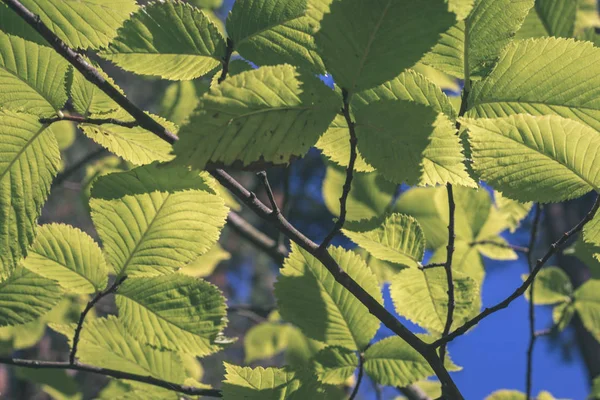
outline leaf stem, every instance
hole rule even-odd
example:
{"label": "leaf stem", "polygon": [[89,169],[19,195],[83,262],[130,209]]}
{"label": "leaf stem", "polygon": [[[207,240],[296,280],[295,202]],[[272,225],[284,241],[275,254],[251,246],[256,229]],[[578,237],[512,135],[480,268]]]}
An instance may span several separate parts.
{"label": "leaf stem", "polygon": [[69,363],[74,366],[75,360],[81,333],[85,319],[87,315],[95,305],[99,301],[106,296],[117,291],[119,287],[127,277],[125,274],[123,277],[117,278],[113,284],[110,287],[103,291],[98,292],[87,304],[85,308],[81,314],[74,333],[72,347],[71,351],[69,355]]}
{"label": "leaf stem", "polygon": [[[529,306],[528,310],[529,326],[529,341],[526,359],[527,359],[526,370],[526,398],[527,400],[531,399],[533,363],[533,353],[537,337],[535,329],[535,314],[534,295],[535,279],[531,284],[529,290]],[[528,263],[529,273],[532,274],[534,269],[535,263],[533,257],[534,248],[537,238],[537,234],[541,218],[541,208],[540,204],[536,204],[534,218],[532,226],[529,244]]]}
{"label": "leaf stem", "polygon": [[583,219],[574,227],[555,242],[551,246],[544,256],[536,261],[536,264],[531,273],[521,286],[517,288],[514,292],[505,299],[494,306],[486,309],[477,316],[468,321],[447,336],[439,339],[431,344],[432,347],[436,348],[455,339],[455,338],[464,334],[471,328],[487,317],[501,310],[506,308],[515,300],[524,294],[532,283],[541,269],[550,258],[555,254],[574,236],[579,233],[588,222],[593,219],[600,206],[600,196],[598,196],[593,206]]}
{"label": "leaf stem", "polygon": [[321,249],[326,249],[330,243],[343,227],[344,226],[347,212],[347,201],[352,185],[354,167],[357,157],[357,140],[355,127],[355,123],[352,119],[350,111],[350,95],[346,89],[342,89],[343,95],[343,107],[342,111],[349,129],[350,139],[350,156],[348,165],[346,169],[346,178],[342,190],[342,194],[340,198],[340,215],[333,228],[323,241],[320,246]]}
{"label": "leaf stem", "polygon": [[229,67],[231,59],[234,49],[234,44],[233,42],[229,37],[226,42],[226,51],[222,64],[223,65],[221,74],[218,79],[218,84],[220,84],[226,80],[229,71]]}
{"label": "leaf stem", "polygon": [[357,380],[353,390],[351,394],[348,399],[349,400],[354,400],[357,395],[363,378],[364,372],[364,356],[361,352],[359,355],[358,374]]}

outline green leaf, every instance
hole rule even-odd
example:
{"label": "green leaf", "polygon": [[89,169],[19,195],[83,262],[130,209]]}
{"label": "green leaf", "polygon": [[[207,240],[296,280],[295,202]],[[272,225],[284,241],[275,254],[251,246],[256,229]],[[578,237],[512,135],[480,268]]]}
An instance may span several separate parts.
{"label": "green leaf", "polygon": [[171,83],[167,88],[161,100],[159,114],[168,120],[180,126],[186,123],[194,109],[198,106],[199,97],[208,91],[208,86],[200,81],[182,81]]}
{"label": "green leaf", "polygon": [[7,277],[17,264],[27,253],[27,249],[34,240],[38,217],[50,191],[52,180],[56,175],[60,162],[60,155],[54,132],[46,125],[39,124],[37,116],[6,111],[0,111],[0,155],[0,279]]}
{"label": "green leaf", "polygon": [[341,105],[338,95],[327,87],[315,77],[300,73],[288,64],[274,67],[264,67],[236,75],[213,87],[201,98],[197,110],[192,116],[188,125],[181,129],[180,138],[174,148],[178,159],[200,170],[210,161],[223,163],[229,165],[237,161],[245,165],[261,160],[267,162],[282,164],[288,163],[292,156],[302,156],[315,144],[319,137],[327,128]]}
{"label": "green leaf", "polygon": [[[593,279],[600,279],[600,246],[592,243],[586,243],[581,235],[580,235],[573,245],[569,248],[565,249],[563,253],[566,255],[571,255],[578,258],[583,263],[587,266]],[[584,227],[584,235],[585,231],[586,227]]]}
{"label": "green leaf", "polygon": [[550,36],[570,38],[573,36],[578,5],[578,1],[568,0],[536,0],[535,5],[530,11],[522,25],[516,36],[519,39],[534,37]]}
{"label": "green leaf", "polygon": [[[583,229],[583,239],[585,243],[594,246],[600,246],[600,214],[596,213],[591,221],[586,224]],[[594,257],[600,261],[600,257],[594,254]]]}
{"label": "green leaf", "polygon": [[[98,318],[91,321],[86,321],[81,332],[77,356],[81,362],[97,366],[145,376],[150,376],[170,382],[182,384],[185,377],[185,372],[180,358],[176,353],[160,350],[138,342],[135,337],[128,333],[125,328],[115,316],[109,316],[105,318]],[[49,324],[52,329],[64,335],[71,343],[75,325],[67,325]]]}
{"label": "green leaf", "polygon": [[[352,186],[346,204],[347,210],[346,221],[357,221],[370,219],[381,216],[389,205],[396,190],[396,185],[387,181],[375,172],[367,173],[362,173],[354,172],[353,177]],[[332,214],[339,217],[340,211],[340,201],[339,201],[346,176],[345,170],[340,167],[330,163],[327,167],[324,182],[322,188],[325,205]]]}
{"label": "green leaf", "polygon": [[442,35],[441,41],[423,59],[423,63],[462,79],[467,79],[478,76],[485,76],[496,60],[503,48],[510,43],[515,33],[520,27],[534,3],[534,0],[523,0],[519,1],[509,0],[475,0],[472,10],[465,20],[459,22]]}
{"label": "green leaf", "polygon": [[225,41],[215,25],[204,13],[188,4],[177,1],[155,2],[141,9],[124,24],[118,35],[107,50],[100,53],[102,57],[109,60],[124,69],[142,75],[157,76],[172,80],[188,80],[202,76],[219,66],[225,55]]}
{"label": "green leaf", "polygon": [[58,303],[62,296],[62,292],[57,283],[51,280],[40,276],[26,269],[20,267],[13,271],[9,277],[0,282],[0,326],[15,325],[25,324],[47,313]]}
{"label": "green leaf", "polygon": [[79,386],[74,377],[70,376],[66,370],[60,370],[40,369],[40,370],[21,368],[16,368],[16,374],[20,379],[24,379],[30,382],[40,385],[42,390],[50,395],[52,399],[59,400],[81,400],[83,395]]}
{"label": "green leaf", "polygon": [[365,250],[361,248],[356,248],[355,252],[360,255],[367,264],[369,268],[376,276],[380,284],[382,285],[391,281],[392,278],[400,271],[407,267],[406,266],[390,262],[379,260],[377,258],[373,257]]}
{"label": "green leaf", "polygon": [[219,289],[205,281],[179,274],[172,274],[164,277],[128,279],[120,287],[116,297],[120,318],[130,333],[140,341],[154,347],[180,351],[198,356],[204,356],[219,350],[213,344],[218,334],[224,329],[226,322],[226,308],[225,301]]}
{"label": "green leaf", "polygon": [[48,45],[48,42],[34,29],[28,24],[4,3],[0,4],[0,30],[5,33],[10,35],[17,36],[41,45]]}
{"label": "green leaf", "polygon": [[445,188],[435,187],[429,188],[413,188],[403,193],[398,199],[395,209],[395,211],[415,217],[422,228],[427,240],[427,247],[431,249],[436,249],[446,244],[448,238],[447,227],[448,223],[443,220],[440,215],[436,203],[436,199],[439,193],[446,193]]}
{"label": "green leaf", "polygon": [[447,5],[441,0],[424,0],[417,2],[399,2],[391,0],[376,0],[368,2],[360,0],[335,1],[331,4],[330,13],[325,15],[315,39],[324,59],[326,68],[333,76],[338,85],[352,93],[376,86],[393,78],[416,63],[437,41],[441,33],[447,30],[454,22],[454,15],[448,12]]}
{"label": "green leaf", "polygon": [[62,224],[47,224],[38,228],[36,239],[23,264],[28,269],[46,278],[54,280],[71,293],[87,294],[102,290],[107,286],[108,272],[101,250],[91,237],[80,230],[71,226]]}
{"label": "green leaf", "polygon": [[589,280],[577,289],[574,294],[574,306],[578,313],[582,321],[585,328],[600,342],[600,280]]}
{"label": "green leaf", "polygon": [[[357,93],[352,100],[352,109],[367,108],[369,104],[384,100],[405,100],[428,106],[441,113],[445,113],[452,121],[456,120],[456,113],[448,98],[439,87],[422,75],[412,70],[408,70],[393,79],[374,88]],[[338,115],[332,123],[327,131],[319,140],[316,145],[326,156],[339,165],[346,167],[349,160],[350,148],[348,127],[343,115]],[[369,172],[374,169],[362,158],[359,150],[359,156],[355,164],[355,170]]]}
{"label": "green leaf", "polygon": [[308,68],[317,73],[324,73],[325,69],[314,42],[314,33],[318,30],[323,13],[322,9],[328,6],[331,0],[241,0],[235,2],[231,12],[228,17],[226,27],[237,51],[244,57],[260,65],[274,65],[288,63]]}
{"label": "green leaf", "polygon": [[354,242],[366,250],[373,256],[379,259],[411,267],[419,267],[424,256],[425,244],[425,237],[421,228],[417,220],[410,216],[399,214],[391,214],[377,229],[366,231],[361,231],[359,226],[356,232],[344,228],[343,233]]}
{"label": "green leaf", "polygon": [[485,181],[508,197],[521,201],[556,202],[579,197],[592,190],[600,188],[600,163],[595,157],[600,144],[600,134],[587,126],[575,121],[556,116],[547,116],[537,117],[523,114],[503,118],[474,120],[466,119],[462,122],[469,130],[473,161],[473,167]]}
{"label": "green leaf", "polygon": [[552,314],[553,323],[557,326],[558,331],[562,331],[570,324],[576,310],[572,302],[565,302],[558,305],[554,307]]}
{"label": "green leaf", "polygon": [[511,233],[514,233],[519,226],[521,222],[529,213],[534,203],[530,202],[522,203],[508,198],[504,196],[499,192],[494,193],[496,207],[501,215],[501,217],[505,222]]}
{"label": "green leaf", "polygon": [[68,62],[52,49],[29,42],[18,37],[11,36],[0,33],[0,84],[3,88],[0,94],[0,108],[29,113],[47,117],[52,115],[64,105],[67,99],[65,85]]}
{"label": "green leaf", "polygon": [[255,325],[248,330],[244,337],[245,361],[248,364],[258,360],[269,359],[275,356],[283,351],[287,348],[289,340],[289,332],[295,328],[289,325],[286,325],[279,322],[270,322],[270,321]]}
{"label": "green leaf", "polygon": [[122,173],[115,173],[98,178],[93,186],[91,203],[92,218],[103,244],[107,259],[117,274],[126,274],[130,276],[166,274],[174,271],[207,252],[217,240],[221,229],[224,225],[227,211],[222,199],[211,190],[202,176],[185,168],[160,166],[153,164]]}
{"label": "green leaf", "polygon": [[240,367],[226,363],[224,363],[226,372],[225,379],[223,383],[223,400],[230,400],[244,399],[253,400],[279,400],[283,399],[298,400],[306,399],[325,400],[325,393],[321,392],[318,387],[315,379],[306,379],[301,373],[295,372],[290,369],[258,367],[254,369],[247,367]]}
{"label": "green leaf", "polygon": [[[151,132],[143,128],[138,126],[131,128],[115,124],[105,124],[99,125],[83,123],[78,125],[85,135],[111,152],[136,165],[142,165],[149,164],[155,161],[169,161],[173,159],[172,150],[172,146],[168,143]],[[163,123],[167,122],[159,118],[153,117]],[[173,128],[172,124],[166,124],[171,128]]]}
{"label": "green leaf", "polygon": [[527,400],[526,395],[521,392],[514,390],[500,390],[493,393],[484,400]]}
{"label": "green leaf", "polygon": [[[390,293],[398,313],[417,324],[433,332],[441,333],[444,329],[446,323],[448,308],[448,287],[446,274],[444,268],[439,267],[424,270],[414,269],[406,269],[401,271],[392,281]],[[455,295],[455,309],[453,315],[453,328],[459,327],[477,313],[481,306],[478,284],[471,278],[454,269],[453,276]]]}
{"label": "green leaf", "polygon": [[180,269],[179,271],[184,274],[190,276],[200,278],[206,277],[212,274],[218,265],[223,261],[231,259],[231,254],[222,248],[219,243],[216,243],[209,251]]}
{"label": "green leaf", "polygon": [[354,351],[341,347],[334,346],[327,347],[320,351],[314,358],[314,367],[318,380],[326,384],[337,385],[344,384],[349,378],[353,376],[354,372],[358,367],[359,360]]}
{"label": "green leaf", "polygon": [[39,16],[44,23],[63,41],[70,47],[81,49],[90,48],[95,49],[106,47],[116,35],[118,29],[123,23],[138,7],[134,0],[22,0],[21,3],[33,13]]}
{"label": "green leaf", "polygon": [[[300,328],[308,337],[325,342],[326,344],[343,346],[351,350],[364,349],[379,328],[379,322],[359,300],[349,294],[345,288],[338,283],[324,266],[315,258],[304,250],[292,243],[292,251],[286,260],[280,276],[275,286],[275,292],[282,317]],[[376,278],[358,255],[337,247],[330,247],[329,252],[342,269],[347,273],[373,297],[382,303],[381,293]]]}
{"label": "green leaf", "polygon": [[453,123],[445,116],[428,107],[412,102],[400,100],[382,100],[370,104],[355,111],[356,121],[356,133],[361,153],[367,162],[373,166],[388,179],[397,183],[432,185],[447,183],[474,185],[466,170],[460,141]]}
{"label": "green leaf", "polygon": [[[513,114],[526,113],[534,115],[555,114],[582,122],[600,131],[600,74],[595,70],[600,64],[600,49],[587,42],[554,38],[544,38],[513,42],[504,49],[494,70],[485,80],[474,85],[469,96],[467,117],[487,118],[502,117]],[[581,90],[577,83],[584,83],[586,90]]]}
{"label": "green leaf", "polygon": [[459,21],[465,19],[469,14],[473,7],[474,0],[448,0],[448,6],[450,11],[456,14]]}
{"label": "green leaf", "polygon": [[[87,116],[100,117],[104,114],[122,110],[118,103],[117,103],[97,86],[81,74],[78,70],[71,68],[68,77],[68,82],[69,92],[74,109],[83,116]],[[113,86],[123,94],[123,92],[109,76],[98,65],[85,57],[84,60],[98,70],[99,74]]]}
{"label": "green leaf", "polygon": [[590,394],[590,398],[594,398],[595,399],[600,398],[600,376],[597,376],[593,381],[592,393]]}
{"label": "green leaf", "polygon": [[[477,190],[468,188],[456,187],[453,191],[454,200],[456,204],[455,211],[455,234],[457,238],[469,242],[471,242],[479,238],[489,218],[491,206],[491,199],[487,191],[482,189]],[[449,216],[448,195],[446,190],[442,190],[435,193],[435,202],[439,215],[442,220],[445,227],[449,226]]]}
{"label": "green leaf", "polygon": [[[558,303],[569,302],[573,292],[573,288],[570,279],[564,271],[557,267],[546,267],[539,272],[535,279],[534,304],[539,305],[550,305]],[[529,290],[525,293],[527,298],[529,301]],[[524,281],[529,275],[524,275],[522,277]]]}
{"label": "green leaf", "polygon": [[[364,355],[365,359],[364,368],[367,375],[376,382],[385,385],[403,387],[435,374],[425,359],[415,350],[399,337],[395,336],[381,340],[367,349]],[[460,369],[451,362],[448,357],[445,364],[448,370],[455,371]]]}
{"label": "green leaf", "polygon": [[[453,254],[453,259],[452,266],[453,270],[466,275],[474,280],[480,287],[483,283],[485,274],[484,265],[481,257],[476,246],[471,245],[470,242],[460,239],[455,240],[455,250]],[[445,263],[447,258],[447,250],[444,243],[444,245],[436,249],[429,261],[431,263]]]}

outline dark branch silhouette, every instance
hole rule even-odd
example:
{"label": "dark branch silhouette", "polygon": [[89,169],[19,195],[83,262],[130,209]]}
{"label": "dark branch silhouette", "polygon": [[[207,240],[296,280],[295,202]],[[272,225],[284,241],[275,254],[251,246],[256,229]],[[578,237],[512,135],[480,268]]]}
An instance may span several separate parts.
{"label": "dark branch silhouette", "polygon": [[[448,305],[447,316],[445,326],[442,334],[442,338],[449,334],[453,321],[453,317],[455,306],[454,283],[453,279],[452,266],[455,237],[455,211],[456,205],[454,199],[452,184],[447,184],[447,191],[449,211],[448,240],[447,247],[447,257],[444,266],[447,282]],[[445,344],[440,346],[439,354],[442,361],[443,362],[445,358],[446,348]]]}

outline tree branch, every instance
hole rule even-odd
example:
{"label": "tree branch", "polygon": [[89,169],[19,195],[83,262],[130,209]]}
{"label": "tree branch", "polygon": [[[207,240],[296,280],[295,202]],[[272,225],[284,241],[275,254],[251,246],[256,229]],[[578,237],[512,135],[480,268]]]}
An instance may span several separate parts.
{"label": "tree branch", "polygon": [[358,375],[354,388],[351,394],[348,399],[349,400],[354,400],[358,393],[362,380],[364,373],[364,358],[363,354],[359,354]]}
{"label": "tree branch", "polygon": [[260,250],[264,252],[268,255],[278,264],[282,265],[288,252],[284,245],[278,244],[272,239],[249,223],[236,213],[232,211],[229,213],[227,221],[228,226],[234,230],[239,235],[251,243]]}
{"label": "tree branch", "polygon": [[482,320],[490,315],[507,307],[515,300],[525,293],[534,280],[536,276],[547,261],[563,247],[570,239],[581,231],[585,225],[594,217],[600,206],[600,196],[598,196],[593,206],[586,216],[573,228],[550,246],[550,248],[542,258],[537,260],[536,264],[532,272],[520,287],[516,289],[513,293],[504,300],[492,307],[486,309],[477,316],[468,321],[445,338],[441,338],[431,344],[432,347],[436,348],[455,339],[457,337],[462,335]]}
{"label": "tree branch", "polygon": [[[376,317],[386,326],[410,345],[425,358],[440,381],[444,390],[452,399],[462,400],[463,397],[433,347],[425,343],[407,328],[341,268],[325,248],[321,248],[301,233],[294,227],[280,214],[275,219],[271,217],[272,211],[256,198],[255,194],[248,191],[238,182],[223,170],[219,169],[208,171],[222,184],[263,219],[272,223],[285,235],[320,261],[341,285],[348,290]],[[82,73],[87,80],[94,84],[127,111],[139,124],[143,128],[151,132],[171,144],[175,143],[178,138],[124,96],[103,77],[77,53],[60,40],[38,17],[26,8],[17,0],[5,0],[3,1],[49,42],[53,48]]]}
{"label": "tree branch", "polygon": [[[448,288],[447,292],[448,296],[448,308],[445,326],[442,334],[442,338],[449,334],[453,321],[453,317],[455,305],[454,284],[453,280],[452,265],[455,237],[455,209],[456,207],[453,194],[453,188],[451,184],[447,184],[447,189],[449,212],[448,239],[447,250],[447,258],[444,267],[446,274]],[[445,360],[446,345],[442,344],[439,351],[442,362]]]}
{"label": "tree branch", "polygon": [[231,59],[234,49],[234,44],[232,40],[228,38],[226,42],[226,53],[223,59],[223,61],[222,65],[223,65],[221,74],[218,79],[218,84],[221,84],[227,77],[229,71],[229,67]]}
{"label": "tree branch", "polygon": [[347,210],[347,199],[351,190],[355,162],[357,157],[357,140],[355,126],[350,113],[350,99],[348,91],[346,89],[342,89],[343,93],[343,107],[342,111],[348,126],[350,135],[350,157],[348,165],[346,169],[346,178],[344,183],[340,200],[340,215],[333,228],[323,241],[320,247],[325,250],[337,234],[343,228],[345,221]]}
{"label": "tree branch", "polygon": [[125,275],[116,279],[111,286],[105,290],[97,293],[92,300],[90,300],[81,314],[75,330],[73,338],[73,342],[71,351],[69,355],[69,364],[75,364],[75,359],[77,351],[80,336],[86,316],[96,303],[106,296],[117,291],[118,288],[128,276]]}
{"label": "tree branch", "polygon": [[120,379],[130,380],[144,383],[189,395],[196,396],[203,396],[220,398],[222,395],[220,390],[212,389],[201,389],[185,385],[176,384],[149,376],[144,376],[126,372],[79,363],[72,364],[68,362],[55,362],[35,360],[16,359],[12,358],[0,357],[0,364],[11,365],[25,368],[36,369],[55,369],[70,370],[93,373]]}
{"label": "tree branch", "polygon": [[264,187],[272,209],[272,214],[275,216],[280,214],[280,211],[276,201],[272,190],[268,180],[267,173],[264,171],[260,171],[257,175],[261,181]]}
{"label": "tree branch", "polygon": [[[533,353],[537,337],[535,329],[535,314],[534,295],[535,279],[530,286],[529,291],[530,296],[529,301],[528,315],[529,319],[529,341],[526,359],[527,359],[526,370],[526,399],[529,400],[531,398],[532,384],[533,360]],[[530,239],[528,247],[528,265],[529,273],[532,274],[534,267],[534,261],[533,256],[534,248],[537,238],[537,234],[541,217],[541,206],[536,203],[535,210],[534,219],[531,231]]]}
{"label": "tree branch", "polygon": [[130,128],[132,128],[140,125],[136,120],[132,121],[123,121],[112,118],[88,118],[80,116],[66,115],[59,116],[50,118],[40,118],[39,122],[43,124],[50,124],[61,121],[69,121],[77,123],[85,123],[97,125],[108,124],[112,124]]}

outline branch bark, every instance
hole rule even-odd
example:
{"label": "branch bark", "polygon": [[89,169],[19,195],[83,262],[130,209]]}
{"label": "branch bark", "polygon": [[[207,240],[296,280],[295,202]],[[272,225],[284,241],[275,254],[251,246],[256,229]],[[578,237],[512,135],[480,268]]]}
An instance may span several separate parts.
{"label": "branch bark", "polygon": [[[442,334],[442,338],[448,335],[450,332],[453,321],[453,317],[455,305],[454,282],[453,280],[452,265],[454,249],[455,235],[455,209],[456,207],[453,194],[453,188],[451,184],[447,184],[447,191],[449,210],[448,240],[447,249],[447,257],[444,266],[448,288],[447,292],[448,296],[448,308],[445,326]],[[441,344],[439,352],[442,363],[445,358],[446,348],[446,344]]]}
{"label": "branch bark", "polygon": [[580,222],[573,228],[550,246],[550,248],[542,258],[537,260],[536,264],[532,272],[520,287],[516,289],[513,293],[504,300],[492,307],[486,309],[477,316],[468,321],[449,335],[436,341],[431,344],[432,347],[436,348],[455,339],[457,337],[462,335],[482,320],[487,317],[507,307],[515,300],[525,293],[541,269],[549,259],[559,251],[568,241],[582,230],[586,223],[594,217],[600,206],[600,196],[598,196],[592,208]]}

